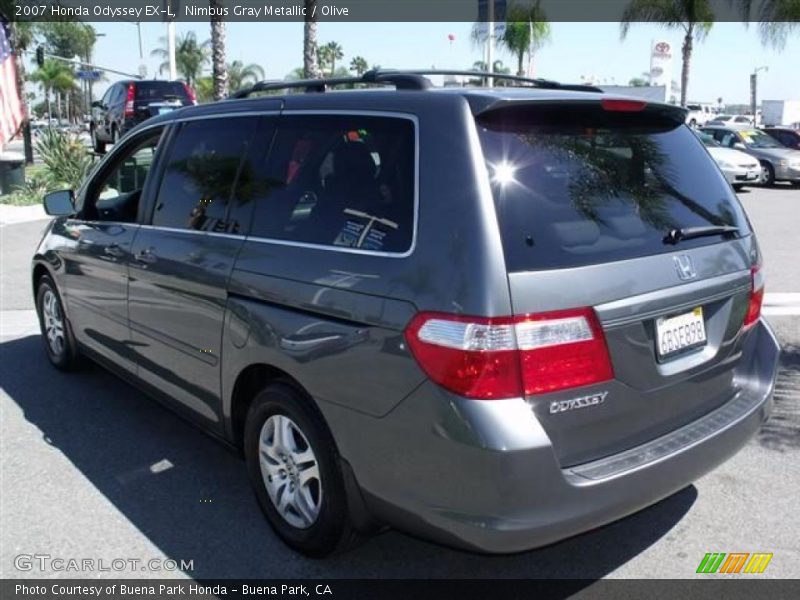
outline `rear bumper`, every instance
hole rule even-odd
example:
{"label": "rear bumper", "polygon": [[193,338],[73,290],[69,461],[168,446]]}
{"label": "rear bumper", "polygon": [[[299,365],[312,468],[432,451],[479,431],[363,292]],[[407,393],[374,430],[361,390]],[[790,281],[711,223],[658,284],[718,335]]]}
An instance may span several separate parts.
{"label": "rear bumper", "polygon": [[524,399],[478,402],[451,396],[429,382],[420,387],[388,415],[380,419],[341,414],[341,409],[326,408],[325,412],[344,457],[348,460],[363,492],[367,507],[376,517],[396,527],[445,544],[473,550],[496,553],[515,552],[542,546],[627,516],[678,491],[731,457],[744,445],[769,415],[780,348],[766,323],[762,320],[750,334],[735,378],[740,390],[729,402],[705,416],[658,439],[602,460],[561,469],[550,441]]}

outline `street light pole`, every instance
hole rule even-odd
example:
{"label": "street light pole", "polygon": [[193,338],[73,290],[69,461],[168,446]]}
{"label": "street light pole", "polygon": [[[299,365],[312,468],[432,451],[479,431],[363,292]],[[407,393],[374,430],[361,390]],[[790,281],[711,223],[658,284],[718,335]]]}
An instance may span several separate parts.
{"label": "street light pole", "polygon": [[753,117],[755,127],[758,125],[757,112],[757,76],[759,71],[768,71],[768,66],[762,66],[754,69],[754,72],[750,75],[751,93],[751,110]]}

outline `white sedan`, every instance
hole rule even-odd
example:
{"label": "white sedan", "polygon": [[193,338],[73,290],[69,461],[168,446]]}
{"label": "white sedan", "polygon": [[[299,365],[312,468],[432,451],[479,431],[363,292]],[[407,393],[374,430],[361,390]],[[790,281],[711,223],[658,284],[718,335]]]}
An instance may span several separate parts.
{"label": "white sedan", "polygon": [[712,157],[720,168],[729,183],[738,191],[746,184],[757,183],[761,172],[761,166],[758,160],[749,154],[735,149],[723,147],[711,136],[698,130],[696,133]]}

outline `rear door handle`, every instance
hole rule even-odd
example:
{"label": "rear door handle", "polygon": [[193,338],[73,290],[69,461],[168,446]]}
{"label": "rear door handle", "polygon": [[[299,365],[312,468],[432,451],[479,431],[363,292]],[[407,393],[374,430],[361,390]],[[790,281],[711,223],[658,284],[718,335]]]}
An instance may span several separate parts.
{"label": "rear door handle", "polygon": [[154,248],[148,247],[137,252],[133,257],[135,261],[142,263],[148,264],[152,264],[157,261],[157,257],[154,252]]}

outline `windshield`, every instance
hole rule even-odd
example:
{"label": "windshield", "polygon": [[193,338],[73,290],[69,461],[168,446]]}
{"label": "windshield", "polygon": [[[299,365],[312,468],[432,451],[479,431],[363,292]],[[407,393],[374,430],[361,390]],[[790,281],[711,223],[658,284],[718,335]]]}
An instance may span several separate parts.
{"label": "windshield", "polygon": [[783,146],[776,140],[769,135],[759,130],[743,130],[738,132],[746,146],[754,148],[782,148]]}
{"label": "windshield", "polygon": [[[668,252],[672,249],[663,240],[669,229],[716,226],[736,226],[746,235],[747,221],[731,189],[691,129],[656,112],[624,113],[602,111],[599,103],[586,106],[550,105],[535,108],[503,109],[478,118],[478,129],[494,197],[509,272],[548,268],[566,268]],[[724,238],[711,236],[684,241],[687,248],[718,243]]]}

